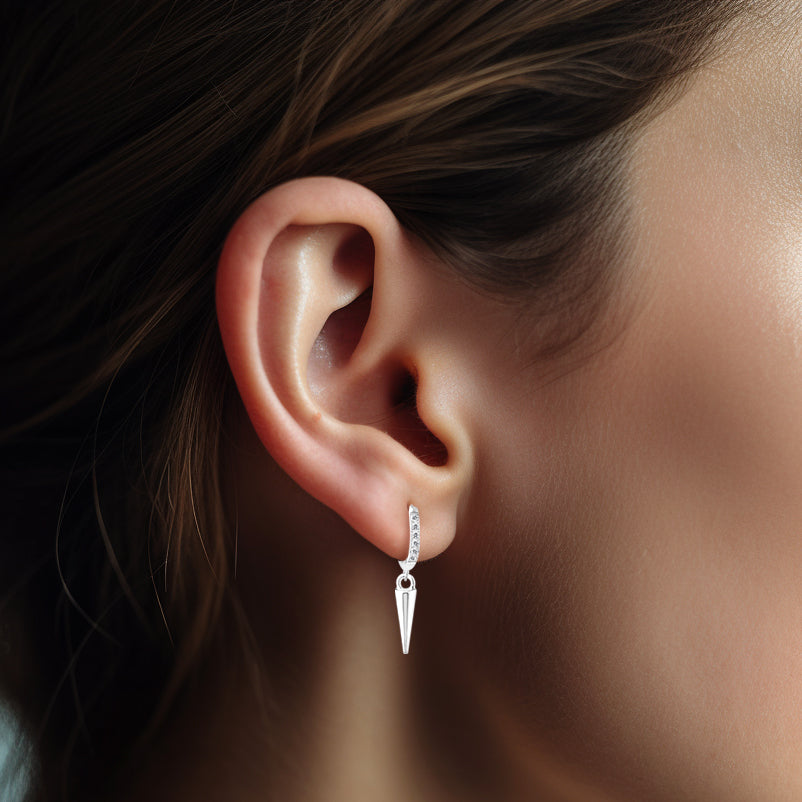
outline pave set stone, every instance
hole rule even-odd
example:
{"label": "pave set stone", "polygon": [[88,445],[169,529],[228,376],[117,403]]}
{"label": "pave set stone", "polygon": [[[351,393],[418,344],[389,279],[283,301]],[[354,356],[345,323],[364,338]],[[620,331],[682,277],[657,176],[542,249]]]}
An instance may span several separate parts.
{"label": "pave set stone", "polygon": [[417,510],[413,510],[410,515],[410,526],[411,538],[409,554],[406,562],[416,562],[418,558],[420,547],[420,517]]}

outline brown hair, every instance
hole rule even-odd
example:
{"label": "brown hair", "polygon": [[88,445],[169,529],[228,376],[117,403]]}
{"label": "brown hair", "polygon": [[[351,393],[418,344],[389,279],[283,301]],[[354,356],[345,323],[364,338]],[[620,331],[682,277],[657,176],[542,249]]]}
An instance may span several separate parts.
{"label": "brown hair", "polygon": [[[2,100],[2,381],[0,594],[7,641],[28,658],[9,662],[2,680],[35,722],[41,722],[43,764],[64,770],[66,792],[83,794],[101,775],[99,757],[114,763],[147,722],[161,716],[196,664],[229,603],[232,539],[220,492],[220,454],[231,381],[216,329],[212,288],[217,257],[228,229],[251,200],[280,181],[311,174],[337,175],[363,184],[384,198],[408,230],[428,244],[457,277],[502,297],[523,300],[554,320],[544,350],[570,341],[588,326],[614,276],[627,212],[621,180],[630,133],[645,112],[709,53],[718,33],[749,4],[735,0],[474,0],[346,0],[218,3],[193,0],[134,2],[21,3],[4,25]],[[41,781],[50,794],[57,782],[55,768]]]}

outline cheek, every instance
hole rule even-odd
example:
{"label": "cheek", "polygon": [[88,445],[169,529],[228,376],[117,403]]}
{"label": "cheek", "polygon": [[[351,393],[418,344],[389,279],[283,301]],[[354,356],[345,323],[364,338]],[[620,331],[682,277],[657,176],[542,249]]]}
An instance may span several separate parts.
{"label": "cheek", "polygon": [[580,371],[551,384],[487,381],[486,386],[507,388],[483,400],[484,436],[477,444],[478,477],[470,521],[449,558],[463,619],[471,627],[469,664],[491,681],[487,684],[542,750],[553,752],[616,784],[655,782],[671,792],[717,798],[734,786],[770,788],[780,766],[794,766],[802,731],[802,581],[802,374],[800,358],[799,247],[777,248],[728,238],[663,242],[657,252],[672,255],[654,274],[666,282],[650,286],[647,301],[619,341]]}
{"label": "cheek", "polygon": [[688,783],[709,781],[708,794],[740,781],[743,788],[773,788],[785,772],[797,774],[802,728],[802,638],[799,625],[802,615],[802,347],[802,215],[799,208],[760,195],[757,179],[726,164],[683,166],[677,158],[677,172],[697,178],[679,183],[666,173],[669,186],[650,186],[637,204],[647,218],[641,262],[649,266],[640,297],[645,300],[623,339],[597,368],[599,397],[610,400],[607,410],[589,406],[588,431],[608,432],[596,442],[607,447],[598,482],[608,479],[606,500],[619,508],[602,516],[597,532],[604,542],[597,587],[580,594],[590,617],[576,651],[589,679],[597,715],[623,749],[644,759],[657,776],[683,772]]}
{"label": "cheek", "polygon": [[802,620],[802,414],[802,364],[799,357],[800,317],[792,313],[794,292],[776,292],[798,282],[794,249],[781,252],[756,236],[721,239],[712,234],[674,239],[655,249],[671,257],[657,267],[649,302],[600,373],[609,381],[610,407],[590,426],[607,429],[608,450],[599,484],[607,478],[608,509],[596,532],[604,541],[597,586],[583,600],[594,617],[577,649],[590,679],[599,720],[625,752],[646,761],[655,776],[684,776],[688,788],[710,795],[737,781],[745,788],[768,787],[797,762],[802,726],[802,637],[798,621]]}
{"label": "cheek", "polygon": [[594,536],[602,538],[595,587],[585,583],[581,599],[590,615],[578,647],[601,730],[606,730],[627,755],[645,761],[654,776],[669,781],[683,775],[686,791],[719,796],[731,783],[764,790],[785,773],[796,770],[802,725],[802,638],[798,621],[802,620],[802,373],[800,369],[797,252],[780,253],[755,236],[721,242],[710,236],[658,249],[677,260],[658,271],[666,282],[654,287],[651,303],[629,331],[619,353],[606,366],[612,404],[591,426],[609,430],[605,470],[596,473],[600,484],[608,477],[607,499],[619,509],[603,511]]}
{"label": "cheek", "polygon": [[[598,484],[607,480],[605,504],[593,536],[604,544],[588,555],[579,598],[588,616],[576,642],[576,665],[581,667],[595,720],[635,767],[640,760],[668,784],[683,775],[686,789],[710,795],[736,780],[745,787],[767,787],[799,758],[802,660],[802,593],[798,570],[802,562],[802,392],[795,331],[786,329],[772,296],[747,291],[724,294],[726,282],[708,273],[704,280],[718,285],[718,293],[696,281],[660,293],[661,300],[634,330],[614,370],[614,403],[595,427],[607,426],[609,453]],[[752,263],[761,270],[774,266]]]}

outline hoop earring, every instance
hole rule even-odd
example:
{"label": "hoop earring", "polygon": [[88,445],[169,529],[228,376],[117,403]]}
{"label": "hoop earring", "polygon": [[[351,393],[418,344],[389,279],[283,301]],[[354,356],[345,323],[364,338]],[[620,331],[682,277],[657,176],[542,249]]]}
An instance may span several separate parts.
{"label": "hoop earring", "polygon": [[408,555],[406,559],[398,562],[403,572],[397,577],[395,593],[403,653],[408,654],[417,592],[415,580],[409,573],[415,566],[418,558],[420,547],[420,515],[418,509],[410,504],[408,509],[409,521],[409,534],[410,538]]}

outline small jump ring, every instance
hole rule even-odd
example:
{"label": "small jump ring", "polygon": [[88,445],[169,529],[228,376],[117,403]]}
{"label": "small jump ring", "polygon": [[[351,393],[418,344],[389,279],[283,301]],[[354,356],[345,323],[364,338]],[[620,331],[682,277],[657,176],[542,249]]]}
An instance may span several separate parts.
{"label": "small jump ring", "polygon": [[[416,585],[414,577],[410,574],[406,573],[402,573],[397,577],[396,586],[396,590],[412,590],[416,589]],[[410,584],[406,588],[402,584],[402,580],[408,580]]]}

